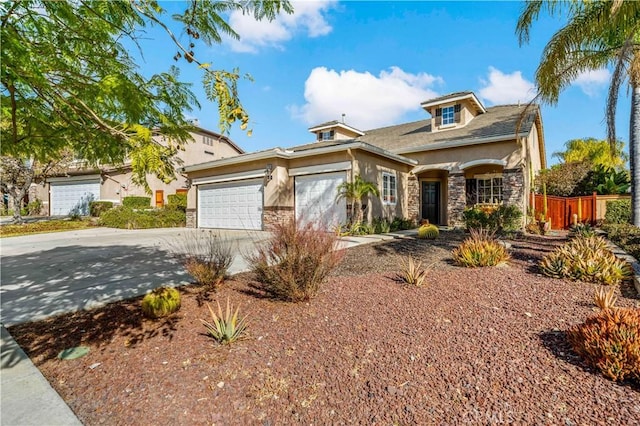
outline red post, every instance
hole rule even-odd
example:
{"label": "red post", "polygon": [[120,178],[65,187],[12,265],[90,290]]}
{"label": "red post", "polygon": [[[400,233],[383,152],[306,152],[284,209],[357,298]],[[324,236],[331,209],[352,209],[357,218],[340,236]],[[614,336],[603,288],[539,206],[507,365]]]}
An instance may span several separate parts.
{"label": "red post", "polygon": [[594,191],[592,197],[592,208],[591,225],[595,227],[596,222],[597,210],[597,192]]}

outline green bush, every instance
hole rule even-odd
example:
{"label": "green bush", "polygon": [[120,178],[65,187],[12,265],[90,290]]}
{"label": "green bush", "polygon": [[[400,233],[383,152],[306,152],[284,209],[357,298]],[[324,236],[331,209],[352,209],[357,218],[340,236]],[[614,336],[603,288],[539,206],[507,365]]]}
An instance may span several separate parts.
{"label": "green bush", "polygon": [[381,234],[390,232],[390,222],[385,218],[375,218],[372,223],[375,229],[375,233],[377,234]]}
{"label": "green bush", "polygon": [[100,217],[100,224],[108,227],[126,229],[141,229],[171,227],[181,227],[186,225],[186,217],[185,212],[175,209],[134,210],[133,208],[122,206],[118,206],[102,213]]}
{"label": "green bush", "polygon": [[516,205],[505,205],[504,204],[495,208],[491,207],[483,207],[477,206],[465,209],[463,213],[463,219],[468,230],[475,229],[485,229],[500,234],[516,232],[522,228],[522,212]]}
{"label": "green bush", "polygon": [[613,201],[607,201],[606,205],[607,209],[606,211],[605,218],[606,222],[610,224],[617,224],[630,223],[632,214],[631,209],[631,200],[615,200]]}
{"label": "green bush", "polygon": [[396,217],[392,221],[389,226],[390,231],[393,232],[400,230],[405,230],[412,229],[416,227],[416,223],[413,220],[405,218],[401,218]]}
{"label": "green bush", "polygon": [[179,291],[174,288],[168,287],[159,287],[146,295],[141,302],[141,307],[145,316],[155,319],[169,315],[179,310],[181,305],[181,297]]}
{"label": "green bush", "polygon": [[151,197],[135,196],[129,196],[123,198],[122,203],[123,206],[135,209],[147,209],[151,208]]}
{"label": "green bush", "polygon": [[42,201],[39,199],[35,199],[27,204],[26,208],[29,215],[40,215],[42,207]]}
{"label": "green bush", "polygon": [[101,214],[106,211],[112,208],[113,208],[113,202],[107,201],[93,201],[89,203],[90,216],[95,217],[100,217]]}
{"label": "green bush", "polygon": [[181,210],[186,211],[187,205],[187,194],[171,194],[167,196],[168,200],[168,206],[174,208]]}
{"label": "green bush", "polygon": [[640,260],[640,228],[634,226],[628,223],[624,223],[622,224],[605,224],[602,228],[607,234],[608,238],[614,243],[619,246],[629,254],[635,258]]}

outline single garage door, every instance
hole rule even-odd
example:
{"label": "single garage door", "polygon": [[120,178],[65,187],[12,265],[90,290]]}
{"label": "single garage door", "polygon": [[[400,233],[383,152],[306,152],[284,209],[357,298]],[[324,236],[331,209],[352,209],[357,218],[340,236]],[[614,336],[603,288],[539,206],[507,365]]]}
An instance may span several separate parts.
{"label": "single garage door", "polygon": [[346,181],[346,172],[318,174],[295,177],[295,199],[296,219],[302,224],[311,222],[329,230],[341,224],[346,222],[346,200],[342,199],[336,202],[336,197],[339,185]]}
{"label": "single garage door", "polygon": [[81,215],[89,215],[89,202],[100,199],[100,180],[89,180],[87,181],[61,182],[50,183],[50,189],[51,215],[67,215],[77,213]]}
{"label": "single garage door", "polygon": [[205,185],[198,186],[198,226],[204,228],[243,229],[256,230],[262,230],[263,185],[261,179],[248,181]]}

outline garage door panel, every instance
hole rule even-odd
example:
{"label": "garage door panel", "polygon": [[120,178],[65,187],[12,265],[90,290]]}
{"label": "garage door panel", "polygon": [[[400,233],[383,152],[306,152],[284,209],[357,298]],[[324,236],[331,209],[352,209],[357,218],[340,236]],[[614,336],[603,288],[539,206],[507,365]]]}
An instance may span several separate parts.
{"label": "garage door panel", "polygon": [[62,183],[51,183],[50,189],[51,205],[51,215],[68,215],[76,212],[82,215],[89,215],[89,202],[100,199],[100,181],[78,181],[80,182]]}
{"label": "garage door panel", "polygon": [[332,229],[346,221],[346,201],[343,199],[336,201],[336,197],[339,185],[346,181],[346,172],[340,172],[338,173],[332,173],[303,176],[299,176],[295,178],[295,192],[296,218],[300,224],[313,223],[326,229]]}
{"label": "garage door panel", "polygon": [[198,226],[205,228],[242,229],[262,230],[263,185],[261,180],[252,181],[205,185],[198,187]]}

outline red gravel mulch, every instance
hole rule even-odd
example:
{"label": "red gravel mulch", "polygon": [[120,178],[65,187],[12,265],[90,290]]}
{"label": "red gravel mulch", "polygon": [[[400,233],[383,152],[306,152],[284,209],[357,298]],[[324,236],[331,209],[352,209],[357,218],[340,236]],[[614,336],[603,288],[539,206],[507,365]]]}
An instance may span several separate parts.
{"label": "red gravel mulch", "polygon": [[[640,424],[640,386],[636,383],[613,383],[585,366],[566,343],[565,330],[595,312],[592,301],[595,285],[547,278],[539,275],[535,265],[540,257],[560,242],[549,238],[528,238],[512,242],[512,261],[505,267],[466,269],[452,265],[450,251],[462,237],[445,233],[435,242],[406,239],[349,249],[341,266],[315,299],[308,303],[292,304],[271,300],[251,283],[251,274],[238,275],[216,294],[207,295],[195,286],[182,288],[182,309],[172,317],[158,322],[142,318],[138,300],[110,304],[103,308],[10,328],[11,333],[84,424],[159,424],[170,425],[221,424],[414,424],[499,423],[576,425],[587,424]],[[222,347],[207,336],[199,319],[209,317],[203,299],[226,301],[227,297],[250,317],[250,338]],[[394,279],[401,256],[411,253],[432,266],[426,288],[406,287]],[[59,350],[84,344],[92,348],[88,356],[63,362],[56,358]],[[631,288],[622,286],[618,306],[639,306]]]}

